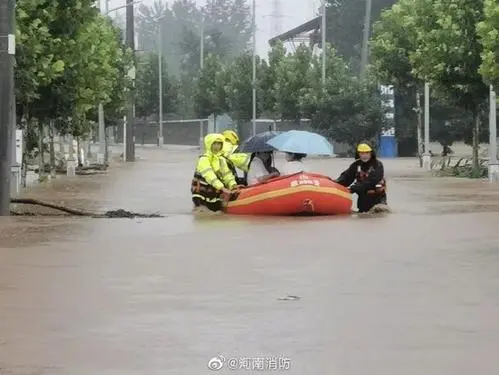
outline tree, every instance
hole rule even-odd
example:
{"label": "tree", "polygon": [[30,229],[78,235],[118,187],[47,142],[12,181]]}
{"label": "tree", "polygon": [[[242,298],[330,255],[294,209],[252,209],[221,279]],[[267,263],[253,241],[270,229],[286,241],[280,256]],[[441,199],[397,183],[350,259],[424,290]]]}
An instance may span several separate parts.
{"label": "tree", "polygon": [[[60,40],[56,47],[52,48],[52,53],[60,60],[64,62],[64,74],[49,83],[40,87],[40,98],[32,105],[35,116],[42,122],[63,118],[74,117],[75,130],[79,132],[81,126],[76,119],[77,112],[81,112],[77,99],[89,94],[77,86],[77,81],[84,79],[78,76],[85,64],[82,60],[88,58],[87,63],[93,63],[93,57],[87,56],[93,53],[98,54],[100,50],[90,50],[92,43],[87,40],[89,30],[87,28],[94,23],[99,15],[98,11],[93,5],[93,0],[68,0],[63,3],[55,2],[55,7],[52,11],[54,18],[47,26],[53,38]],[[71,131],[65,127],[58,130],[62,132]],[[101,35],[95,34],[90,38],[99,39]],[[102,24],[91,26],[98,29]],[[67,125],[68,120],[59,123]],[[81,102],[82,105],[86,107],[86,103]],[[85,45],[79,45],[80,41]]]}
{"label": "tree", "polygon": [[277,72],[278,68],[286,56],[286,50],[282,42],[277,42],[268,53],[268,64],[264,59],[262,61],[258,76],[259,82],[259,90],[258,95],[259,101],[259,108],[260,112],[264,113],[274,118],[277,118],[276,111],[276,99],[275,86],[277,78]]}
{"label": "tree", "polygon": [[[151,6],[143,4],[138,5],[138,9],[136,17],[136,31],[138,44],[142,50],[147,51],[158,50],[158,33],[161,25],[163,29],[168,25],[171,31],[169,33],[163,32],[162,35],[163,47],[165,51],[169,50],[171,47],[171,41],[168,35],[173,35],[175,27],[173,23],[173,15],[166,2],[159,0],[155,0]],[[125,30],[125,24],[123,24],[124,28]]]}
{"label": "tree", "polygon": [[[327,0],[327,6],[326,10],[327,18],[327,42],[334,46],[338,54],[344,57],[351,64],[353,71],[359,71],[364,23],[365,7],[365,0]],[[394,4],[397,0],[380,0],[372,2],[371,19],[371,23],[377,21],[382,10],[388,8]]]}
{"label": "tree", "polygon": [[226,77],[225,91],[227,98],[227,106],[232,117],[238,121],[250,120],[252,116],[252,55],[245,54],[235,59],[228,67]]}
{"label": "tree", "polygon": [[[112,25],[110,19],[100,15],[94,4],[94,0],[63,0],[49,2],[41,0],[18,0],[16,9],[17,37],[16,69],[15,73],[16,87],[16,106],[18,117],[25,130],[28,153],[34,146],[44,150],[43,140],[47,130],[50,138],[51,166],[55,162],[53,139],[56,130],[61,134],[72,134],[77,137],[86,135],[90,129],[90,119],[97,119],[97,104],[102,102],[107,110],[106,114],[116,117],[122,114],[124,99],[124,92],[131,82],[125,77],[129,69],[131,54],[123,47],[120,30]],[[40,153],[42,162],[44,153]]]}
{"label": "tree", "polygon": [[204,35],[203,44],[205,57],[211,54],[219,56],[221,62],[227,64],[246,51],[251,36],[250,19],[251,14],[246,0],[209,0],[203,8],[198,7],[195,0],[174,0],[169,7],[163,1],[157,0],[152,6],[141,5],[137,16],[138,26],[139,43],[142,49],[148,51],[157,50],[159,26],[161,25],[162,47],[166,64],[171,75],[176,77],[180,83],[178,92],[179,104],[178,108],[184,118],[188,118],[195,115],[196,111],[193,99],[196,94],[196,80],[199,76],[201,55],[201,36]]}
{"label": "tree", "polygon": [[352,75],[350,69],[343,59],[338,56],[333,48],[328,47],[327,71],[329,72],[324,89],[320,78],[321,64],[318,58],[313,60],[313,67],[310,71],[308,78],[313,85],[302,92],[301,99],[301,106],[305,114],[311,118],[313,127],[322,133],[338,142],[343,142],[353,145],[363,139],[373,140],[378,136],[380,131],[386,124],[385,111],[382,105],[382,97],[372,76],[368,75],[365,79],[360,79]]}
{"label": "tree", "polygon": [[[136,81],[136,112],[138,117],[146,117],[159,114],[159,74],[158,55],[155,53],[149,53],[139,61],[138,65]],[[177,86],[172,77],[168,74],[166,65],[163,60],[162,77],[163,112],[168,113],[175,113],[177,102]]]}
{"label": "tree", "polygon": [[465,139],[466,128],[469,128],[468,124],[470,120],[469,115],[466,111],[451,107],[450,105],[446,105],[437,101],[432,100],[430,107],[431,118],[430,135],[431,139],[440,143],[444,149],[451,146],[454,142]]}
{"label": "tree", "polygon": [[[245,53],[251,36],[250,17],[250,12],[245,0],[209,0],[202,9],[196,8],[195,2],[184,0],[182,9],[178,4],[178,12],[173,5],[172,10],[175,18],[182,28],[177,42],[182,58],[182,67],[191,74],[199,68],[200,55],[201,51],[200,44],[201,33],[203,33],[204,53],[218,55],[224,64],[229,63],[234,59]],[[192,8],[188,12],[184,12],[188,7]]]}
{"label": "tree", "polygon": [[[177,58],[180,64],[178,69],[182,73],[186,73],[190,75],[197,74],[200,68],[200,58],[201,50],[200,43],[202,23],[203,17],[201,9],[197,7],[195,0],[177,0],[171,5],[172,21],[168,24],[163,24],[163,36],[165,32],[171,34],[170,38],[171,40],[169,48],[177,52]],[[171,33],[171,26],[174,25],[174,34]],[[206,49],[206,53],[212,52]]]}
{"label": "tree", "polygon": [[482,63],[480,67],[480,72],[486,81],[494,86],[496,89],[499,88],[499,5],[496,0],[484,0],[484,20],[478,23],[477,30],[479,36],[483,47],[482,55]]}
{"label": "tree", "polygon": [[218,56],[210,54],[205,58],[204,65],[199,78],[195,98],[195,108],[197,116],[204,118],[212,114],[217,115],[221,114],[227,110],[227,104],[225,88],[226,84],[226,72]]}
{"label": "tree", "polygon": [[[244,54],[237,58],[231,63],[227,65],[225,75],[225,83],[224,90],[226,97],[227,109],[232,117],[238,121],[247,121],[251,119],[253,114],[252,85],[253,78],[252,71],[253,66],[252,61],[252,55]],[[256,56],[256,93],[257,97],[256,110],[257,117],[263,112],[265,100],[270,100],[271,93],[266,90],[271,88],[262,86],[267,83],[265,79],[270,68],[268,64],[258,56]]]}
{"label": "tree", "polygon": [[40,97],[39,87],[51,84],[53,80],[61,76],[64,70],[64,61],[55,55],[54,51],[62,41],[58,38],[54,38],[50,31],[49,24],[55,20],[54,14],[56,7],[56,2],[52,2],[43,7],[44,0],[22,0],[17,2],[16,11],[16,19],[17,23],[15,84],[16,94],[16,107],[19,119],[29,114],[32,103]]}
{"label": "tree", "polygon": [[209,0],[204,8],[198,8],[195,0],[175,0],[169,7],[160,1],[156,1],[152,6],[140,5],[137,17],[139,41],[141,48],[148,51],[157,49],[159,25],[161,24],[163,50],[169,52],[164,56],[172,74],[177,75],[184,73],[191,75],[199,70],[201,27],[204,27],[204,51],[206,55],[210,53],[215,54],[221,57],[222,62],[229,62],[246,51],[251,35],[251,14],[246,0]]}
{"label": "tree", "polygon": [[251,32],[251,12],[247,0],[208,0],[204,8],[204,12],[206,31],[205,35],[210,36],[210,52],[221,56],[223,61],[228,62],[247,51],[252,33]]}
{"label": "tree", "polygon": [[370,43],[373,65],[378,76],[385,84],[391,84],[401,89],[405,89],[416,84],[417,80],[412,73],[412,67],[409,55],[416,50],[416,46],[417,30],[411,27],[412,25],[406,21],[411,15],[410,10],[412,6],[413,0],[401,0],[391,8],[383,12],[379,21],[374,24],[373,31],[373,37]]}
{"label": "tree", "polygon": [[483,20],[483,1],[477,0],[444,0],[436,2],[429,0],[420,0],[413,12],[414,16],[413,20],[418,31],[417,44],[417,49],[411,56],[411,62],[418,78],[429,81],[436,92],[446,97],[454,104],[470,112],[473,118],[473,165],[475,170],[479,170],[479,160],[478,156],[481,116],[488,93],[488,88],[484,83],[479,71],[481,60],[482,47],[478,39],[476,31],[476,25]]}
{"label": "tree", "polygon": [[[133,56],[132,51],[127,48],[123,43],[123,36],[121,31],[118,27],[114,27],[116,39],[119,41],[120,47],[119,58],[115,59],[112,63],[117,71],[118,79],[114,81],[114,85],[110,94],[110,100],[104,105],[105,115],[105,122],[106,126],[116,126],[121,122],[126,113],[126,107],[125,109],[126,99],[125,95],[127,91],[132,88],[133,83],[131,78],[128,74],[133,65]],[[95,113],[95,118],[97,117],[97,113]]]}
{"label": "tree", "polygon": [[[179,75],[185,66],[186,54],[192,54],[192,50],[184,46],[184,38],[188,35],[196,31],[201,23],[202,18],[200,9],[196,7],[195,1],[191,0],[175,0],[170,7],[163,1],[156,0],[151,7],[143,4],[139,6],[137,17],[137,32],[141,49],[145,51],[158,51],[159,33],[161,30],[161,36],[162,50],[165,51],[164,56],[165,61],[172,74]],[[195,66],[199,67],[199,37],[195,49],[198,57]],[[194,69],[189,66],[188,69],[191,73]]]}
{"label": "tree", "polygon": [[120,70],[115,62],[123,59],[123,52],[120,41],[114,28],[109,19],[99,15],[95,19],[82,27],[79,32],[75,41],[72,45],[73,50],[66,50],[66,56],[71,56],[72,63],[72,76],[71,82],[74,86],[76,93],[75,113],[79,116],[84,117],[97,103],[101,103],[105,105],[111,101],[111,96],[114,88],[119,80],[123,78],[120,74]]}
{"label": "tree", "polygon": [[312,82],[309,73],[312,67],[314,57],[310,48],[304,45],[300,45],[293,54],[289,54],[279,61],[275,71],[276,73],[274,89],[275,101],[275,112],[280,119],[299,120],[302,114],[300,103],[300,97],[305,92]]}
{"label": "tree", "polygon": [[422,145],[421,139],[416,139],[415,134],[422,138],[422,110],[420,97],[422,82],[413,75],[410,54],[416,50],[417,31],[413,26],[414,24],[406,21],[412,16],[413,0],[401,0],[389,9],[382,12],[380,19],[373,25],[373,37],[370,43],[374,71],[381,83],[387,85],[393,85],[395,96],[395,116],[397,140],[403,145],[411,142],[410,150],[417,150],[420,154],[423,150],[417,145]]}
{"label": "tree", "polygon": [[[373,58],[373,67],[379,80],[383,83],[394,85],[395,97],[395,109],[396,135],[399,142],[399,153],[409,141],[413,150],[417,143],[414,136],[418,127],[418,136],[422,136],[422,91],[423,82],[414,75],[410,57],[417,50],[417,32],[413,18],[415,6],[414,0],[401,0],[390,9],[383,11],[380,20],[374,24],[374,33],[371,43],[371,51]],[[466,138],[463,123],[470,120],[466,112],[441,98],[433,96],[430,100],[431,125],[430,130],[431,139],[439,142],[443,147],[451,146],[453,142]],[[423,140],[419,139],[420,146]]]}

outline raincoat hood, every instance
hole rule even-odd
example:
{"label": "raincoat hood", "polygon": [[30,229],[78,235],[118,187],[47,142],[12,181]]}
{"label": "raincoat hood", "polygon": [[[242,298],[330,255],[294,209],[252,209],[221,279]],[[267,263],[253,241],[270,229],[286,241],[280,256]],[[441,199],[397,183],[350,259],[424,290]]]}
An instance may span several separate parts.
{"label": "raincoat hood", "polygon": [[232,130],[225,130],[222,134],[226,140],[227,141],[231,143],[232,145],[237,146],[239,143],[239,138],[236,132]]}
{"label": "raincoat hood", "polygon": [[231,156],[229,155],[233,154],[237,147],[238,146],[235,146],[229,142],[227,141],[225,141],[223,145],[223,155],[226,157]]}
{"label": "raincoat hood", "polygon": [[214,154],[211,150],[213,143],[218,142],[222,143],[223,146],[225,139],[223,135],[215,133],[212,133],[205,136],[204,141],[205,154],[218,156],[223,154],[223,147],[218,153]]}

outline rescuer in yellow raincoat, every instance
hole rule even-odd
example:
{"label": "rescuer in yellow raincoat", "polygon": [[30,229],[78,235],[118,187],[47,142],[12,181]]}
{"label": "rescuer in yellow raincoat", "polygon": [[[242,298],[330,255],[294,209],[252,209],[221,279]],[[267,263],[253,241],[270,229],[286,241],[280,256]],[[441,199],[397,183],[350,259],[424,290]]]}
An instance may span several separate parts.
{"label": "rescuer in yellow raincoat", "polygon": [[204,154],[199,157],[195,172],[193,177],[191,189],[192,199],[195,207],[204,206],[213,211],[220,211],[223,207],[223,199],[222,194],[230,196],[235,193],[233,190],[237,188],[237,183],[234,176],[228,167],[226,159],[223,156],[223,147],[225,139],[222,134],[207,134],[204,139],[204,145],[205,147]]}
{"label": "rescuer in yellow raincoat", "polygon": [[232,130],[225,130],[222,134],[225,139],[223,150],[223,156],[226,158],[228,166],[232,172],[236,179],[237,185],[247,185],[246,179],[243,177],[239,177],[237,173],[237,168],[244,172],[248,172],[250,158],[251,154],[243,153],[234,152],[237,150],[239,143],[239,138],[236,132]]}

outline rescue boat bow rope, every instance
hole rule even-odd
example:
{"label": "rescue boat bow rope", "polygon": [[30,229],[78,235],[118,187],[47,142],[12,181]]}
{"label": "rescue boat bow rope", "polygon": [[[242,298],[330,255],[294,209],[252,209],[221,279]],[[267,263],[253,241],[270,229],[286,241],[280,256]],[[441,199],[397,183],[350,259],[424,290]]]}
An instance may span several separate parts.
{"label": "rescue boat bow rope", "polygon": [[[123,209],[112,210],[102,213],[98,213],[71,208],[65,206],[30,198],[11,198],[11,204],[17,204],[32,205],[44,207],[71,215],[83,217],[100,218],[160,218],[165,216],[157,214],[147,214],[131,212]],[[15,216],[52,216],[54,215],[27,213],[22,213],[12,210],[11,209],[11,214]]]}

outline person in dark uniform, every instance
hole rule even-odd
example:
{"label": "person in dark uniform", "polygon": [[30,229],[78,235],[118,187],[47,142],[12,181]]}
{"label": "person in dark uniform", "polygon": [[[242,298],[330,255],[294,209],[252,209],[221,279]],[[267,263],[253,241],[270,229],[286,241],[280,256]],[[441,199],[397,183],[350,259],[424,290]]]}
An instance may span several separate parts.
{"label": "person in dark uniform", "polygon": [[382,204],[387,204],[386,187],[386,183],[384,175],[384,168],[382,162],[377,159],[375,152],[369,143],[363,142],[357,146],[355,157],[356,160],[350,165],[348,169],[341,173],[336,182],[341,185],[349,188],[350,192],[358,195],[357,207],[359,212],[369,212],[375,205]]}

